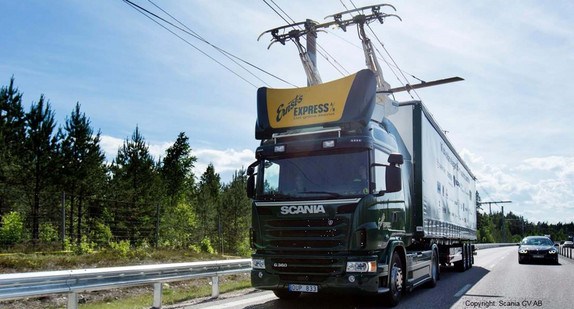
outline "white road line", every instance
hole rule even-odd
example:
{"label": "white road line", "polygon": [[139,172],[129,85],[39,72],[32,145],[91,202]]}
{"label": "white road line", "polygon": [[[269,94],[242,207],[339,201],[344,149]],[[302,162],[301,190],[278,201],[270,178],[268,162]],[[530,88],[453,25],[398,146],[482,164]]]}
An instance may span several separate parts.
{"label": "white road line", "polygon": [[470,284],[465,285],[459,292],[458,292],[453,296],[457,298],[460,297],[464,294],[470,289],[472,285]]}
{"label": "white road line", "polygon": [[263,296],[252,297],[236,301],[220,304],[214,304],[213,306],[203,307],[202,308],[206,309],[211,308],[215,308],[220,309],[236,307],[244,307],[245,305],[262,302],[267,300],[278,299],[275,295],[271,293],[272,294],[261,295]]}

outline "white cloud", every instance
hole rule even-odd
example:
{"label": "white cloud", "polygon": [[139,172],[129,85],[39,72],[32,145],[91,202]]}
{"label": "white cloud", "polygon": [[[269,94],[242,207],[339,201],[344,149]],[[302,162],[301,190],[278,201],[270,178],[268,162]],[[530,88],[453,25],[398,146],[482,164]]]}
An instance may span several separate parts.
{"label": "white cloud", "polygon": [[212,163],[215,169],[216,173],[220,174],[221,178],[223,182],[230,182],[232,173],[242,168],[245,168],[255,160],[255,154],[253,150],[246,149],[242,150],[228,149],[224,150],[206,149],[199,149],[195,150],[192,150],[192,155],[196,156],[198,160],[195,165],[194,174],[199,178],[205,171],[208,165]]}
{"label": "white cloud", "polygon": [[[465,149],[461,153],[464,159],[468,163],[478,180],[478,190],[483,201],[511,200],[512,204],[505,205],[505,212],[511,211],[524,217],[531,222],[546,221],[553,223],[574,221],[572,214],[574,208],[574,157],[549,156],[523,159],[514,166],[498,165],[486,163],[483,158]],[[492,210],[500,211],[495,205]]]}
{"label": "white cloud", "polygon": [[[215,169],[216,173],[220,174],[221,178],[223,182],[229,182],[234,172],[242,168],[245,168],[255,160],[255,154],[253,150],[247,149],[240,150],[232,149],[219,150],[215,149],[192,149],[192,155],[197,158],[193,172],[198,179],[201,176],[211,162]],[[111,162],[116,157],[119,147],[126,141],[123,139],[102,135],[100,145],[106,155],[107,161]],[[148,143],[149,151],[155,160],[165,157],[165,150],[171,146],[174,142],[163,142],[161,143]]]}
{"label": "white cloud", "polygon": [[101,135],[100,138],[100,146],[104,153],[108,162],[110,162],[116,157],[119,147],[123,144],[124,140],[119,138],[114,137],[105,135]]}

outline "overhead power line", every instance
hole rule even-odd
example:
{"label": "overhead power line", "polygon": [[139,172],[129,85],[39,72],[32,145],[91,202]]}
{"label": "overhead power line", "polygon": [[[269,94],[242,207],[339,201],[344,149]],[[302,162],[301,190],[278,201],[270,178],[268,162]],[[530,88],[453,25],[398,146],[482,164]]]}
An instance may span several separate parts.
{"label": "overhead power line", "polygon": [[[392,67],[397,69],[400,73],[404,80],[405,84],[410,84],[408,79],[404,73],[408,74],[415,79],[421,82],[425,82],[424,81],[405,71],[400,68],[390,53],[374,31],[368,23],[367,26],[370,32],[381,46],[392,62],[392,64],[387,61],[386,57],[384,57],[376,46],[374,47],[376,52],[378,53],[382,60],[386,63],[388,67],[399,83],[404,83]],[[420,100],[422,100],[418,93],[413,89],[411,89]],[[340,0],[340,2],[347,11],[348,9],[343,1],[344,0]],[[349,0],[355,9],[357,9],[357,7],[352,0]],[[409,93],[410,96],[410,90]],[[412,99],[412,94],[411,97]]]}
{"label": "overhead power line", "polygon": [[257,86],[235,71],[222,63],[184,38],[174,32],[163,24],[158,21],[160,21],[198,40],[199,40],[215,49],[251,75],[266,85],[268,84],[252,72],[236,61],[239,61],[259,71],[285,83],[295,87],[297,87],[291,83],[237,56],[211,43],[176,18],[165,10],[150,0],[148,0],[149,2],[180,25],[181,27],[137,4],[129,0],[122,0],[140,13],[148,18],[186,43],[235,75],[256,88]]}

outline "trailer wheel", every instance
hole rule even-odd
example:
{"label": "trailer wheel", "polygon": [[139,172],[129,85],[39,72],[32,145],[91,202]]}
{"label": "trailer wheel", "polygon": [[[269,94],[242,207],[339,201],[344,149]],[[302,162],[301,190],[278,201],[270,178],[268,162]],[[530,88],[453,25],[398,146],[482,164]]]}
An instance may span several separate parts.
{"label": "trailer wheel", "polygon": [[469,246],[466,244],[465,243],[463,248],[464,256],[464,269],[465,271],[469,269],[470,268],[469,263],[470,260],[469,255],[469,249],[468,251]]}
{"label": "trailer wheel", "polygon": [[431,265],[431,280],[427,282],[426,287],[430,288],[434,288],[436,286],[437,282],[439,279],[439,269],[438,256],[436,250],[432,250]]}
{"label": "trailer wheel", "polygon": [[472,268],[473,266],[474,260],[472,246],[471,244],[468,244],[468,269]]}
{"label": "trailer wheel", "polygon": [[289,292],[291,291],[280,289],[282,290],[273,290],[273,293],[279,298],[283,300],[290,300],[298,298],[300,296],[301,292]]}
{"label": "trailer wheel", "polygon": [[462,257],[461,261],[455,262],[455,266],[458,271],[460,272],[464,272],[467,268],[467,258],[466,249],[466,245],[463,244],[461,248],[462,250]]}
{"label": "trailer wheel", "polygon": [[388,286],[390,290],[384,295],[386,304],[391,307],[395,306],[399,303],[403,290],[404,282],[404,278],[402,264],[401,260],[397,252],[394,252],[391,260],[389,272],[389,284]]}

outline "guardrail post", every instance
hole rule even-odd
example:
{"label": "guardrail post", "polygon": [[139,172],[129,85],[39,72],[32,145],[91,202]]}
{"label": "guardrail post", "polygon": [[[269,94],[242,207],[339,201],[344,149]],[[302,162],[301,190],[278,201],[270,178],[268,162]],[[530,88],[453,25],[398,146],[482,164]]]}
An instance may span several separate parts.
{"label": "guardrail post", "polygon": [[212,290],[212,297],[218,297],[219,295],[219,277],[217,276],[213,276],[212,278],[211,276]]}
{"label": "guardrail post", "polygon": [[67,294],[67,309],[77,309],[78,307],[78,294],[73,292]]}
{"label": "guardrail post", "polygon": [[162,287],[163,287],[161,282],[157,282],[159,283],[154,283],[153,302],[153,304],[152,309],[160,309],[162,305]]}

